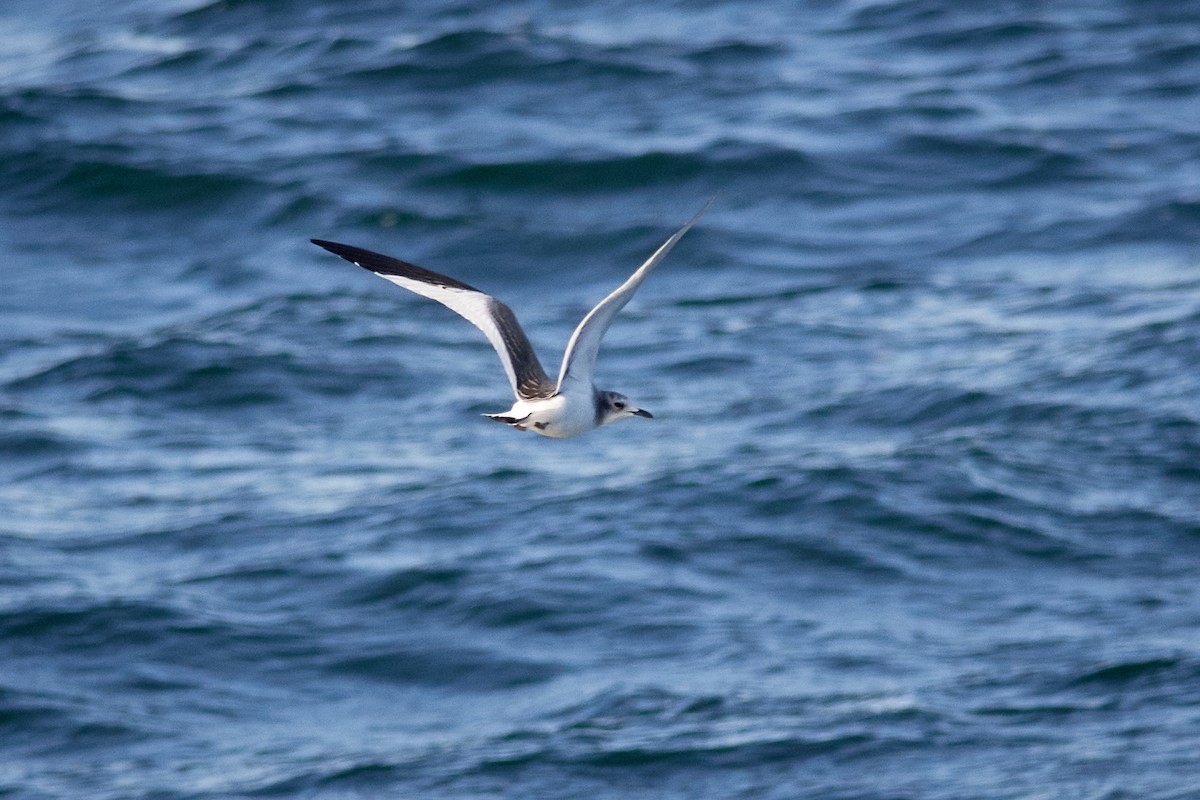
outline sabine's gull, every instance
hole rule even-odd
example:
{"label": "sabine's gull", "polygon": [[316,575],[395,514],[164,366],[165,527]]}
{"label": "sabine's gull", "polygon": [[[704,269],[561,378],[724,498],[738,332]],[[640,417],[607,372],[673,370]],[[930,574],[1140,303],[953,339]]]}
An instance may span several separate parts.
{"label": "sabine's gull", "polygon": [[484,415],[522,431],[531,429],[544,436],[556,438],[574,437],[621,418],[632,416],[651,418],[651,413],[635,406],[621,393],[596,389],[593,383],[593,371],[602,338],[620,310],[627,304],[639,286],[711,204],[712,200],[662,245],[625,282],[592,309],[573,332],[565,350],[557,381],[552,381],[541,366],[533,348],[511,309],[504,303],[459,280],[365,249],[315,238],[311,242],[399,286],[445,305],[481,330],[500,357],[517,399],[507,412]]}

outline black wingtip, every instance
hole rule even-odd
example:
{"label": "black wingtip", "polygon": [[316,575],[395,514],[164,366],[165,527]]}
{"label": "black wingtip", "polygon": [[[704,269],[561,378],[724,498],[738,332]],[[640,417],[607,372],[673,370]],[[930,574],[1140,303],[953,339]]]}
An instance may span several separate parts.
{"label": "black wingtip", "polygon": [[366,269],[374,269],[365,262],[373,259],[381,261],[388,260],[388,257],[354,246],[332,241],[314,238],[309,241],[329,252]]}
{"label": "black wingtip", "polygon": [[312,243],[336,255],[369,271],[382,275],[394,275],[446,287],[478,292],[479,290],[467,284],[449,277],[401,260],[359,247],[320,239],[309,239]]}

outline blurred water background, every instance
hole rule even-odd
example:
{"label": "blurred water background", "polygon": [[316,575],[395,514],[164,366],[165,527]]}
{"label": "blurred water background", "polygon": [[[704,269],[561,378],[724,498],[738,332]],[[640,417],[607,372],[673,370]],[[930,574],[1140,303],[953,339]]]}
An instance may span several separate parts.
{"label": "blurred water background", "polygon": [[[1197,798],[1200,786],[1200,2],[856,0],[636,3],[319,0],[5,0],[0,18],[0,797],[162,800],[230,798],[920,798]],[[551,372],[577,320],[713,194],[718,201],[621,315],[601,355],[598,380],[656,413],[565,442],[516,433],[479,417],[511,402],[499,365],[484,339],[461,319],[310,246],[310,236],[351,242],[437,269],[497,294],[516,309]]]}

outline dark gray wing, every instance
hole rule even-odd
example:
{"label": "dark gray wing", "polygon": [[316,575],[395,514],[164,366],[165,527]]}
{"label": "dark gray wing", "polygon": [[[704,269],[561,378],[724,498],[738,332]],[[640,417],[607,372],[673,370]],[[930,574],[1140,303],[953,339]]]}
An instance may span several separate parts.
{"label": "dark gray wing", "polygon": [[512,311],[507,305],[465,283],[427,269],[365,249],[329,241],[313,239],[313,243],[397,285],[442,304],[461,316],[482,331],[498,354],[515,393],[520,400],[547,397],[555,393],[556,386],[543,369],[532,346]]}

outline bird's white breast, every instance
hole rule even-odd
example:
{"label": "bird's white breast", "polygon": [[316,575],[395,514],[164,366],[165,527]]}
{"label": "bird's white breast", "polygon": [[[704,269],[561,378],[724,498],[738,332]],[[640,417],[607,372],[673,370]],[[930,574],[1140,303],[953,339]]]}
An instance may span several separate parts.
{"label": "bird's white breast", "polygon": [[528,419],[521,423],[521,427],[551,438],[571,438],[596,428],[595,400],[592,393],[574,392],[564,392],[545,399],[521,400],[514,404],[508,415],[518,419],[528,415]]}

